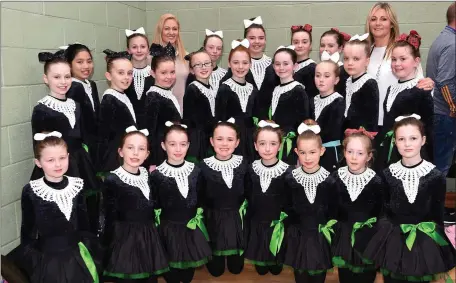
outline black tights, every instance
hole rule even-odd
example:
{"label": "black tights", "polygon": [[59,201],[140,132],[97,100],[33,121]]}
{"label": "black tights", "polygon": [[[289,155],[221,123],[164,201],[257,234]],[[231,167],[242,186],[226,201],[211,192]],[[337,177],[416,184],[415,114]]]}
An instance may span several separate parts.
{"label": "black tights", "polygon": [[338,269],[339,281],[341,283],[374,283],[376,276],[376,272],[375,270],[363,272],[364,273],[354,273],[349,270],[350,269],[344,268],[340,268]]}
{"label": "black tights", "polygon": [[224,273],[225,269],[225,259],[226,257],[227,266],[228,270],[233,274],[240,274],[243,269],[244,265],[244,257],[239,255],[232,255],[230,256],[213,256],[211,261],[206,264],[207,268],[210,274],[215,277],[219,277],[220,276]]}
{"label": "black tights", "polygon": [[[402,283],[409,282],[411,281],[406,281],[402,280],[394,279],[389,276],[384,276],[384,283]],[[420,282],[423,283],[429,283],[429,281],[425,281],[427,282]]]}
{"label": "black tights", "polygon": [[169,272],[164,273],[163,277],[167,283],[190,283],[193,279],[195,272],[195,268],[181,269],[177,269],[171,268]]}
{"label": "black tights", "polygon": [[157,277],[155,276],[152,277],[143,279],[118,279],[113,282],[120,283],[157,283],[158,281]]}
{"label": "black tights", "polygon": [[283,266],[282,265],[264,266],[255,265],[255,268],[258,274],[261,275],[265,275],[269,272],[274,275],[279,275],[281,272],[283,268]]}
{"label": "black tights", "polygon": [[294,274],[296,283],[324,283],[325,281],[326,276],[326,272],[316,275],[310,275],[306,272],[303,272],[301,273],[297,271],[295,271]]}

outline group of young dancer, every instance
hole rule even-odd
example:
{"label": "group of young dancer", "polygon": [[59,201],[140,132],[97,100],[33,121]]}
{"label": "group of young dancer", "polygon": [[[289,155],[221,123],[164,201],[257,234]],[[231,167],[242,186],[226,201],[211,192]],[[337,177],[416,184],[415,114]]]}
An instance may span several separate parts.
{"label": "group of young dancer", "polygon": [[[21,244],[8,255],[28,276],[31,282],[156,282],[161,275],[168,282],[191,282],[196,268],[205,265],[212,276],[221,276],[226,268],[233,274],[241,274],[245,261],[252,263],[259,274],[280,274],[285,265],[293,268],[296,282],[323,283],[327,273],[337,266],[340,283],[374,283],[377,271],[382,272],[386,283],[407,282],[428,282],[441,278],[451,280],[447,272],[456,266],[456,252],[443,231],[443,214],[446,188],[445,178],[432,163],[432,123],[433,103],[431,94],[417,87],[421,37],[416,31],[401,35],[391,49],[392,69],[398,80],[389,88],[384,104],[383,126],[379,128],[379,92],[376,79],[366,73],[371,50],[367,34],[350,36],[334,28],[324,32],[320,39],[321,62],[311,60],[312,28],[309,24],[291,27],[291,46],[279,46],[271,59],[263,53],[267,37],[260,17],[244,21],[244,39],[231,42],[227,71],[217,65],[223,47],[223,32],[207,30],[202,49],[186,55],[190,71],[182,106],[172,92],[176,80],[175,49],[171,43],[150,45],[143,29],[127,31],[127,52],[105,50],[107,65],[106,78],[111,84],[99,101],[96,84],[88,78],[93,74],[92,54],[87,46],[75,43],[55,53],[40,52],[39,60],[44,63],[44,80],[51,92],[33,108],[32,122],[36,165],[31,180],[22,191]],[[343,50],[343,62],[338,61]]]}

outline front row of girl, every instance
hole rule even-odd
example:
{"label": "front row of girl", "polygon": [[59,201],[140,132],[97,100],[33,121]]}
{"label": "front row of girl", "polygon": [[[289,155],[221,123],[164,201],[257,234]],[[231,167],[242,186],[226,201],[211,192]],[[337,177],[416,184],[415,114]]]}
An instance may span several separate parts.
{"label": "front row of girl", "polygon": [[382,178],[369,168],[372,158],[372,141],[374,135],[362,128],[358,130],[347,129],[342,151],[348,164],[332,173],[320,166],[320,158],[325,152],[320,135],[321,129],[314,120],[305,120],[299,127],[295,151],[302,166],[295,169],[277,158],[283,135],[279,125],[272,121],[260,121],[254,139],[256,149],[261,158],[249,165],[243,157],[232,153],[240,142],[237,128],[233,122],[218,122],[210,139],[216,155],[205,159],[198,165],[184,160],[190,145],[186,125],[168,122],[161,145],[168,158],[150,174],[141,165],[149,156],[148,131],[129,127],[119,145],[118,152],[124,164],[107,175],[103,192],[105,199],[105,228],[100,246],[89,229],[82,179],[65,176],[69,162],[67,146],[58,132],[36,134],[35,162],[44,172],[44,177],[30,182],[23,188],[21,245],[9,255],[34,282],[101,282],[102,276],[113,282],[157,282],[157,276],[162,274],[167,282],[191,282],[196,268],[205,264],[213,276],[223,275],[226,263],[230,273],[238,274],[242,271],[245,259],[254,264],[259,274],[279,274],[285,264],[293,269],[296,282],[324,283],[327,271],[338,266],[340,283],[373,283],[378,269],[383,273],[386,283],[407,282],[428,282],[444,277],[450,280],[446,273],[456,266],[456,252],[443,231],[443,211],[445,195],[445,178],[432,164],[422,159],[420,151],[426,140],[422,123],[417,115],[397,117],[394,127],[395,141],[402,159],[385,169]]}

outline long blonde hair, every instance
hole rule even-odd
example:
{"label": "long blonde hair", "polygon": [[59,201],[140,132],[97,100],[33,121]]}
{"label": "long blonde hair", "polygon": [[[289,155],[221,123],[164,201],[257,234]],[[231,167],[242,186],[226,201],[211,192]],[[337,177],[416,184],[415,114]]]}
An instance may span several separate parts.
{"label": "long blonde hair", "polygon": [[183,42],[181,38],[180,29],[180,24],[176,16],[172,14],[168,13],[162,15],[156,25],[154,37],[152,42],[156,44],[165,45],[162,38],[162,32],[164,25],[164,24],[167,20],[172,19],[176,21],[178,26],[178,34],[175,45],[175,48],[177,52],[177,56],[181,61],[185,61],[184,57],[185,57],[186,53]]}
{"label": "long blonde hair", "polygon": [[372,44],[375,44],[375,41],[369,25],[372,16],[378,9],[382,9],[386,11],[387,16],[391,23],[391,31],[386,50],[385,57],[388,58],[390,57],[392,49],[396,39],[399,35],[399,26],[396,14],[390,4],[386,2],[377,2],[371,9],[366,19],[365,32],[369,34],[369,39]]}

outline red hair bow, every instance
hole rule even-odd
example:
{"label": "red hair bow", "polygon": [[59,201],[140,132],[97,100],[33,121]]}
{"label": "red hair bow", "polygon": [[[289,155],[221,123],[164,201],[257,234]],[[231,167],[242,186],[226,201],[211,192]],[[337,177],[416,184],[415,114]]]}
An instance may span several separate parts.
{"label": "red hair bow", "polygon": [[331,29],[331,30],[336,32],[339,33],[340,33],[339,29],[334,27],[332,28]]}
{"label": "red hair bow", "polygon": [[345,42],[350,40],[351,36],[352,35],[347,34],[349,33],[342,32],[337,28],[333,27],[332,29],[331,27],[331,30],[336,32],[340,34],[343,38],[343,39]]}
{"label": "red hair bow", "polygon": [[361,134],[365,135],[372,140],[374,139],[374,138],[377,134],[377,132],[371,132],[367,131],[364,127],[360,127],[359,129],[346,129],[344,133],[346,135],[344,136],[349,136],[353,134],[361,133]]}
{"label": "red hair bow", "polygon": [[304,26],[300,25],[295,25],[291,26],[291,30],[294,32],[299,31],[301,30],[306,31],[310,33],[312,32],[312,26],[309,24],[305,24]]}
{"label": "red hair bow", "polygon": [[411,30],[409,34],[410,35],[404,34],[404,33],[399,36],[396,41],[398,42],[401,41],[405,41],[412,45],[415,49],[418,49],[420,47],[420,43],[421,37],[416,30]]}

